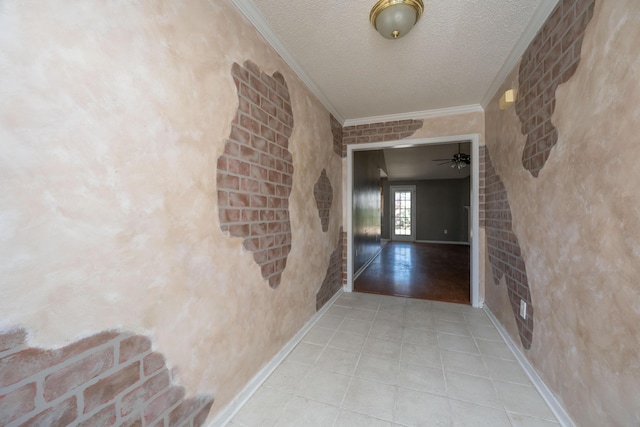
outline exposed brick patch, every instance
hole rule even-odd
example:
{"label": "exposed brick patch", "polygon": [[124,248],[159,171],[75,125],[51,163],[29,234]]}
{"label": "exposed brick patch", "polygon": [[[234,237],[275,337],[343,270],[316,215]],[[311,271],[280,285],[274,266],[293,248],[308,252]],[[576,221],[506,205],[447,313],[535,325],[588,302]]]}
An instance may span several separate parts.
{"label": "exposed brick patch", "polygon": [[185,397],[185,391],[183,387],[172,387],[157,397],[145,408],[144,415],[145,423],[149,425],[160,417],[165,412],[166,408],[175,406]]}
{"label": "exposed brick patch", "polygon": [[78,415],[78,404],[76,396],[73,396],[68,399],[58,404],[52,406],[42,412],[39,413],[21,425],[22,426],[66,426],[75,421]]}
{"label": "exposed brick patch", "polygon": [[317,181],[314,186],[314,196],[320,219],[323,232],[327,232],[330,218],[330,213],[333,197],[333,190],[325,169],[323,169]]}
{"label": "exposed brick patch", "polygon": [[108,406],[96,413],[92,416],[79,424],[78,427],[104,426],[109,426],[114,425],[117,419],[115,404],[111,404],[113,405]]}
{"label": "exposed brick patch", "polygon": [[342,240],[343,232],[341,227],[340,232],[340,238],[336,247],[330,256],[330,260],[325,277],[321,286],[316,295],[316,309],[318,310],[343,286],[343,244]]}
{"label": "exposed brick patch", "polygon": [[0,396],[0,425],[5,425],[14,420],[34,410],[35,409],[36,387],[36,383],[29,383],[13,391]]}
{"label": "exposed brick patch", "polygon": [[479,226],[484,228],[485,224],[485,219],[486,201],[485,194],[486,190],[485,186],[486,166],[486,146],[480,146],[479,153]]}
{"label": "exposed brick patch", "polygon": [[113,366],[114,358],[114,353],[112,348],[105,348],[104,350],[93,353],[78,361],[56,371],[46,377],[44,383],[44,397],[47,402],[51,401],[59,397],[68,390],[87,382],[105,372]]}
{"label": "exposed brick patch", "polygon": [[217,160],[218,205],[221,229],[232,236],[244,238],[243,248],[252,252],[256,263],[261,267],[262,275],[273,289],[279,285],[291,247],[291,230],[288,206],[293,174],[293,160],[288,145],[294,122],[288,89],[283,76],[277,72],[270,76],[261,71],[256,64],[246,61],[243,67],[234,62],[232,69],[232,76],[238,92],[239,106],[224,152]]}
{"label": "exposed brick patch", "polygon": [[423,120],[403,120],[399,121],[394,121],[378,123],[350,126],[343,128],[343,144],[342,157],[346,157],[346,146],[349,144],[356,144],[389,141],[400,140],[412,136],[418,130],[422,128],[423,124]]}
{"label": "exposed brick patch", "polygon": [[130,392],[124,395],[121,401],[121,416],[125,417],[133,412],[143,404],[169,387],[171,381],[167,370],[162,370],[156,375],[150,378]]}
{"label": "exposed brick patch", "polygon": [[522,57],[519,70],[519,86],[516,104],[516,111],[522,124],[522,133],[528,136],[522,158],[523,165],[536,178],[547,160],[553,147],[557,143],[558,131],[550,120],[555,108],[557,86],[569,80],[575,72],[580,61],[582,42],[586,28],[593,15],[595,0],[561,0],[529,46]]}
{"label": "exposed brick patch", "polygon": [[18,329],[13,331],[8,332],[4,335],[0,335],[0,353],[2,353],[18,347],[26,341],[26,332],[22,329]]}
{"label": "exposed brick patch", "polygon": [[181,425],[198,426],[204,424],[214,399],[209,396],[198,396],[185,400],[184,388],[172,383],[170,372],[161,354],[152,352],[150,339],[144,336],[112,331],[100,333],[55,350],[25,347],[26,333],[24,328],[0,334],[0,343],[6,343],[0,359],[0,425],[67,425],[90,426],[96,425],[141,426],[159,422],[159,425]]}
{"label": "exposed brick patch", "polygon": [[[86,388],[84,392],[84,413],[90,412],[94,409],[104,404],[112,401],[114,397],[124,392],[131,385],[140,381],[140,362],[135,362],[115,372],[109,376],[100,380],[96,383]],[[63,394],[66,390],[62,390]]]}
{"label": "exposed brick patch", "polygon": [[165,359],[161,354],[157,353],[151,353],[143,358],[143,363],[144,375],[150,375],[165,366]]}
{"label": "exposed brick patch", "polygon": [[151,341],[147,337],[141,336],[133,336],[121,341],[119,351],[119,362],[123,363],[127,361],[140,354],[145,353],[151,348]]}
{"label": "exposed brick patch", "polygon": [[88,350],[95,348],[115,338],[118,334],[111,331],[107,331],[75,342],[58,350],[49,351],[36,348],[27,348],[15,353],[0,358],[0,387],[6,387],[19,382],[37,373],[49,368],[73,357],[82,354]]}
{"label": "exposed brick patch", "polygon": [[333,147],[334,151],[338,156],[342,156],[343,148],[343,130],[342,126],[338,120],[334,116],[330,114],[330,121],[331,129],[333,137]]}
{"label": "exposed brick patch", "polygon": [[[340,235],[341,235],[342,258],[342,284],[343,286],[347,284],[347,231],[341,231]],[[342,226],[341,229],[342,230]]]}
{"label": "exposed brick patch", "polygon": [[[512,228],[512,215],[505,186],[494,169],[488,149],[485,149],[485,182],[484,190],[485,200],[485,225],[489,258],[495,283],[498,284],[500,279],[504,276],[506,280],[507,289],[513,312],[518,328],[522,345],[526,349],[530,348],[533,336],[534,324],[534,313],[525,264],[517,238]],[[527,319],[523,320],[519,315],[519,308],[521,299],[527,303]]]}

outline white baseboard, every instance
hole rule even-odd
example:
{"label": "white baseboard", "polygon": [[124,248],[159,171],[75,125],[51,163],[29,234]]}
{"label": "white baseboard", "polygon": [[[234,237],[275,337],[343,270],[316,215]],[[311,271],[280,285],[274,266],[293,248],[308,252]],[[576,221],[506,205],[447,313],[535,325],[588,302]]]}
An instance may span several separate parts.
{"label": "white baseboard", "polygon": [[422,243],[443,244],[464,245],[470,246],[469,245],[471,244],[469,242],[463,241],[445,241],[425,240],[417,240],[414,242],[418,243]]}
{"label": "white baseboard", "polygon": [[358,278],[361,273],[365,271],[367,267],[371,264],[380,253],[382,250],[384,245],[381,245],[381,246],[371,258],[355,273],[354,273],[352,281],[353,279],[354,283],[357,278]]}
{"label": "white baseboard", "polygon": [[222,427],[229,423],[236,414],[282,362],[320,318],[344,292],[341,288],[336,293],[296,334],[248,383],[235,398],[216,415],[209,425],[209,427]]}
{"label": "white baseboard", "polygon": [[575,424],[563,406],[547,386],[523,353],[520,349],[514,342],[511,337],[486,305],[484,309],[490,319],[509,348],[528,376],[559,422],[564,427],[575,427]]}

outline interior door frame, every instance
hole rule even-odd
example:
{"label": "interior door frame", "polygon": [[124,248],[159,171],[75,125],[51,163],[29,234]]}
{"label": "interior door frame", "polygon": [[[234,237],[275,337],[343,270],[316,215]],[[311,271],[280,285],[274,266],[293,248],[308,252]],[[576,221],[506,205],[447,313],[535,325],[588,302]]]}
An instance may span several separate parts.
{"label": "interior door frame", "polygon": [[[390,210],[389,214],[390,220],[390,234],[389,236],[392,241],[408,241],[412,242],[416,240],[416,217],[417,219],[416,210],[417,206],[416,201],[416,185],[389,185],[389,202]],[[395,233],[394,234],[395,226],[395,198],[394,196],[396,191],[411,191],[411,235],[394,239]]]}
{"label": "interior door frame", "polygon": [[347,187],[343,197],[345,209],[344,213],[347,233],[347,282],[344,288],[344,292],[353,292],[353,204],[352,200],[353,190],[353,169],[354,151],[363,151],[394,148],[412,147],[422,145],[454,143],[471,141],[471,182],[470,201],[472,221],[470,225],[471,247],[470,289],[472,307],[483,307],[484,295],[480,295],[480,279],[479,248],[480,244],[479,213],[479,154],[480,134],[469,134],[427,138],[407,139],[374,143],[352,144],[347,145],[346,183]]}

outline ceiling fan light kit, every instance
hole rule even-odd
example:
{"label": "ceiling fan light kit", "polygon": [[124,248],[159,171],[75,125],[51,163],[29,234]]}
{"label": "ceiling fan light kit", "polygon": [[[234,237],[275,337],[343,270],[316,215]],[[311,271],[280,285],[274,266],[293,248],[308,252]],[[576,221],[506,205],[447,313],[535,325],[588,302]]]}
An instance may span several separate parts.
{"label": "ceiling fan light kit", "polygon": [[459,170],[464,168],[468,166],[470,162],[470,159],[468,155],[463,153],[458,153],[453,156],[453,157],[451,161],[451,168],[456,168]]}
{"label": "ceiling fan light kit", "polygon": [[422,0],[379,0],[372,8],[370,14],[370,21],[374,28],[384,37],[388,39],[396,39],[402,37],[408,33],[420,18],[424,10],[424,5]]}
{"label": "ceiling fan light kit", "polygon": [[470,155],[461,152],[461,144],[458,144],[458,153],[456,153],[449,159],[433,159],[433,161],[444,161],[444,163],[440,163],[439,165],[449,164],[452,169],[456,169],[460,170],[470,165],[470,159],[471,161]]}

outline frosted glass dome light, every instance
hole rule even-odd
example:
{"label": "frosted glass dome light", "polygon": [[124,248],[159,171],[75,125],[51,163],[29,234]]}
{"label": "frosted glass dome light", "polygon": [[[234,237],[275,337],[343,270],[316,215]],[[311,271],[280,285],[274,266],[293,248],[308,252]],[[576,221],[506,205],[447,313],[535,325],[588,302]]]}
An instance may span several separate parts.
{"label": "frosted glass dome light", "polygon": [[384,37],[388,39],[396,39],[402,37],[408,33],[420,18],[423,12],[424,8],[422,0],[379,0],[374,6],[370,13],[370,20],[375,29]]}

